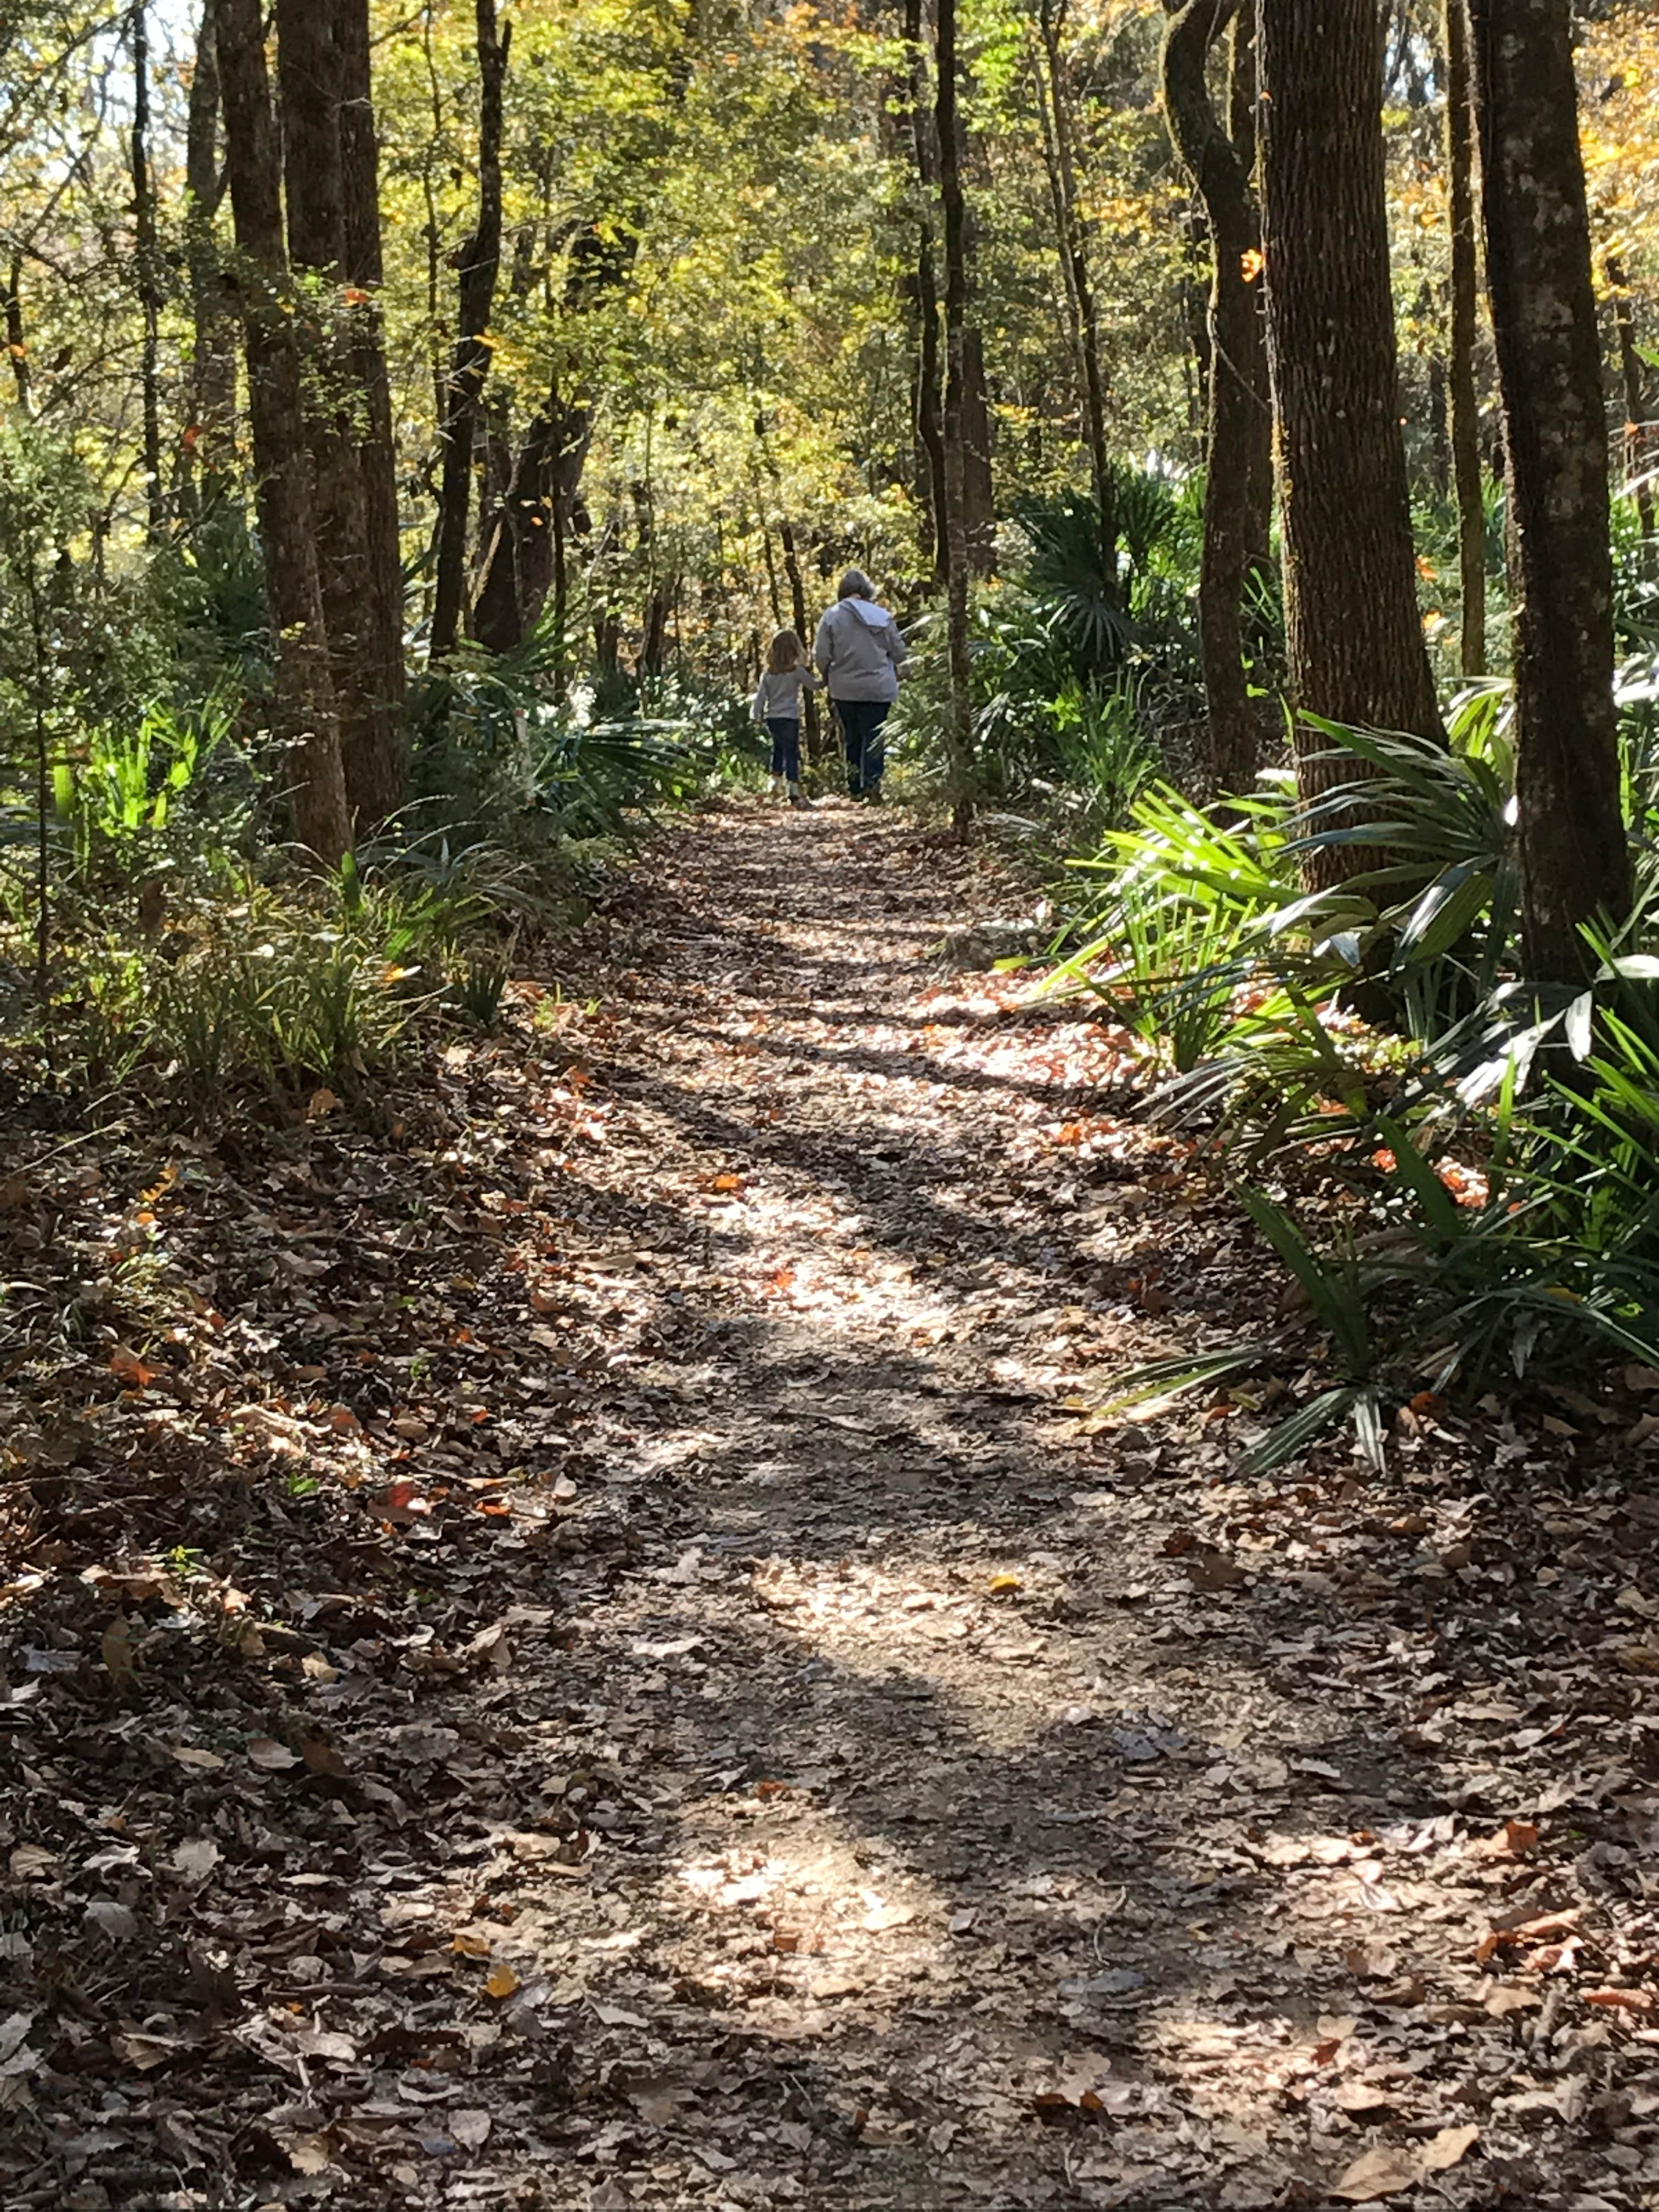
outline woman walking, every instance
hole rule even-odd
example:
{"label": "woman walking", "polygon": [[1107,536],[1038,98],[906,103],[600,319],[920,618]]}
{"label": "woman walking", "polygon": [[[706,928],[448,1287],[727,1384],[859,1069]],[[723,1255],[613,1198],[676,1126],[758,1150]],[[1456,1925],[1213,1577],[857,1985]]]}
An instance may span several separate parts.
{"label": "woman walking", "polygon": [[890,612],[875,603],[874,588],[865,572],[853,568],[840,580],[837,605],[824,614],[817,632],[813,657],[824,678],[842,736],[849,794],[878,802],[885,761],[881,730],[897,693],[899,678],[908,659],[902,637]]}
{"label": "woman walking", "polygon": [[804,646],[794,629],[783,629],[775,633],[769,650],[766,670],[761,677],[751,709],[757,720],[764,726],[771,741],[771,788],[775,796],[782,787],[793,807],[804,808],[811,805],[800,791],[800,693],[823,688],[806,662]]}

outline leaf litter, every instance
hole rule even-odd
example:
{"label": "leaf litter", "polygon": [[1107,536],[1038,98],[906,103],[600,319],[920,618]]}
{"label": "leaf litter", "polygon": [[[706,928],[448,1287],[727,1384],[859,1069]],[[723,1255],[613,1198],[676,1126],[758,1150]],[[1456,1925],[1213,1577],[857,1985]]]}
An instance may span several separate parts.
{"label": "leaf litter", "polygon": [[[1137,1050],[1108,1016],[935,956],[964,926],[1016,919],[1024,893],[997,868],[843,807],[787,818],[736,805],[665,836],[560,957],[562,991],[517,982],[499,1036],[447,1048],[392,1095],[209,1134],[131,1124],[85,1146],[48,1144],[0,1211],[4,1668],[0,1670],[0,2195],[9,2208],[430,2207],[908,2206],[1644,2205],[1659,2185],[1659,1933],[1651,1893],[1659,1771],[1659,1492],[1638,1369],[1597,1400],[1407,1409],[1379,1475],[1328,1445],[1264,1479],[1236,1473],[1266,1395],[1103,1413],[1115,1368],[1237,1326],[1276,1297],[1249,1229],[1186,1148],[1139,1118]],[[1317,1345],[1287,1307],[1280,1395],[1316,1388]]]}

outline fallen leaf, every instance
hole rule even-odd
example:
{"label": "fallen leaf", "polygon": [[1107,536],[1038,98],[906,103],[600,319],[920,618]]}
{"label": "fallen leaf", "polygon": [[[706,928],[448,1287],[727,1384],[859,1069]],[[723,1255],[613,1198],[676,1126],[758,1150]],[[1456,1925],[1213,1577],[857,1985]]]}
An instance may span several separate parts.
{"label": "fallen leaf", "polygon": [[222,1855],[219,1846],[210,1838],[191,1838],[181,1841],[173,1852],[172,1863],[174,1870],[188,1881],[194,1883],[205,1880],[220,1861]]}
{"label": "fallen leaf", "polygon": [[112,1899],[100,1898],[88,1903],[82,1916],[86,1924],[100,1932],[113,1943],[134,1940],[139,1931],[137,1915],[127,1906]]}
{"label": "fallen leaf", "polygon": [[868,1932],[884,1932],[908,1923],[916,1917],[915,1908],[895,1904],[882,1904],[875,1906],[864,1916],[861,1925]]}
{"label": "fallen leaf", "polygon": [[136,1679],[136,1660],[130,1622],[125,1613],[118,1613],[104,1632],[100,1642],[100,1651],[104,1665],[119,1687],[129,1686]]}
{"label": "fallen leaf", "polygon": [[503,1962],[496,1965],[484,1983],[485,1994],[495,1999],[501,2000],[513,1996],[521,1986],[520,1978],[509,1965]]}
{"label": "fallen leaf", "polygon": [[223,1768],[227,1763],[222,1756],[207,1749],[189,1746],[170,1746],[171,1755],[181,1766],[203,1771],[210,1771]]}
{"label": "fallen leaf", "polygon": [[1422,2178],[1424,2169],[1419,2154],[1389,2145],[1378,2145],[1354,2161],[1329,2191],[1332,2196],[1347,2203],[1363,2203],[1375,2202],[1414,2187]]}
{"label": "fallen leaf", "polygon": [[1443,2129],[1421,2148],[1422,2166],[1425,2173],[1444,2172],[1457,2165],[1479,2139],[1480,2130],[1475,2123]]}
{"label": "fallen leaf", "polygon": [[1653,1992],[1645,1989],[1621,1988],[1604,1988],[1583,1992],[1584,2002],[1601,2008],[1644,2014],[1652,2011],[1659,2002]]}
{"label": "fallen leaf", "polygon": [[333,2160],[331,2138],[325,2134],[294,2136],[283,2139],[283,2147],[295,2172],[307,2176],[318,2176],[326,2172]]}
{"label": "fallen leaf", "polygon": [[1342,2081],[1334,2093],[1334,2101],[1341,2110],[1352,2113],[1373,2112],[1392,2108],[1395,2101],[1387,2091],[1376,2085],[1358,2080]]}
{"label": "fallen leaf", "polygon": [[462,2108],[451,2112],[448,2117],[448,2131],[453,2138],[464,2148],[472,2149],[481,2148],[491,2133],[492,2123],[490,2113],[481,2108]]}
{"label": "fallen leaf", "polygon": [[271,1772],[283,1771],[301,1765],[300,1758],[285,1746],[270,1737],[257,1736],[247,1741],[246,1752],[250,1763],[263,1771]]}

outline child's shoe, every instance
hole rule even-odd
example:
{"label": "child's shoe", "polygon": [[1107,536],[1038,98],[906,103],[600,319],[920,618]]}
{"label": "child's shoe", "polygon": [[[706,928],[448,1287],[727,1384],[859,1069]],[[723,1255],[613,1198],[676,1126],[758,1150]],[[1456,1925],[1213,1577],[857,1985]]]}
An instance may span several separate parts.
{"label": "child's shoe", "polygon": [[804,795],[798,783],[792,782],[788,787],[788,799],[793,809],[811,811],[814,803]]}

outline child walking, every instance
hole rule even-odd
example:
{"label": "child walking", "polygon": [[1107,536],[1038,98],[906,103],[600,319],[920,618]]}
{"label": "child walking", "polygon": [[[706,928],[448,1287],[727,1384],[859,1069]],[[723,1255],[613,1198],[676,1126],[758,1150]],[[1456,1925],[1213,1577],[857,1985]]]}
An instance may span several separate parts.
{"label": "child walking", "polygon": [[822,679],[810,668],[801,639],[793,628],[777,631],[768,651],[766,672],[762,674],[752,707],[755,719],[763,724],[771,739],[771,789],[775,796],[786,790],[791,806],[802,809],[811,805],[799,788],[801,692],[823,689]]}

